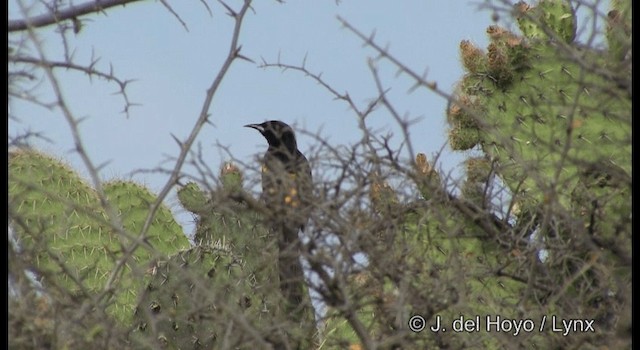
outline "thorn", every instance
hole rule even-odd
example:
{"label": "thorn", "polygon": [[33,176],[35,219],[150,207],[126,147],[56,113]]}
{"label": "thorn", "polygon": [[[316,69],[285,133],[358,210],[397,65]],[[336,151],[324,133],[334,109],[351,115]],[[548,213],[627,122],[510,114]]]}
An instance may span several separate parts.
{"label": "thorn", "polygon": [[234,51],[234,57],[238,58],[236,57],[238,57],[242,47],[242,45],[239,45]]}
{"label": "thorn", "polygon": [[540,124],[544,124],[546,123],[545,119],[538,114],[535,114],[531,117],[535,120],[534,121]]}
{"label": "thorn", "polygon": [[237,15],[237,13],[229,6],[224,2],[220,0],[219,0],[219,4],[220,3],[225,7],[228,12],[227,14],[230,16],[235,18]]}
{"label": "thorn", "polygon": [[250,62],[254,64],[256,64],[256,62],[249,58],[243,55],[242,55],[238,53],[240,52],[236,53],[236,58],[244,60]]}
{"label": "thorn", "polygon": [[549,69],[545,71],[539,73],[539,77],[542,79],[546,79],[546,74],[550,73],[553,69]]}
{"label": "thorn", "polygon": [[174,140],[179,146],[181,149],[183,145],[183,143],[172,133],[170,133],[171,136]]}
{"label": "thorn", "polygon": [[374,41],[376,33],[376,30],[374,29],[369,37],[369,39],[368,40],[372,42]]}
{"label": "thorn", "polygon": [[586,138],[581,134],[579,134],[578,137],[578,139],[582,140],[590,144],[592,144],[592,142]]}
{"label": "thorn", "polygon": [[421,86],[421,83],[419,82],[414,83],[409,89],[408,92],[410,94],[412,93]]}
{"label": "thorn", "polygon": [[562,66],[561,71],[569,76],[573,78],[573,77],[569,70],[564,66]]}
{"label": "thorn", "polygon": [[612,141],[612,140],[606,132],[602,131],[599,138],[602,139],[609,140],[607,141]]}

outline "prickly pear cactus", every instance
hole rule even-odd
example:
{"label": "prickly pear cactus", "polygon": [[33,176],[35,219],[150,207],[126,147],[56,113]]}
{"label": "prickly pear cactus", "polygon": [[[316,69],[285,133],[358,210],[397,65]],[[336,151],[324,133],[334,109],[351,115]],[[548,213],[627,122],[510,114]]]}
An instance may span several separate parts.
{"label": "prickly pear cactus", "polygon": [[[139,277],[146,272],[154,261],[176,253],[189,247],[190,245],[181,227],[175,220],[170,210],[163,204],[155,214],[145,239],[150,244],[149,248],[139,247],[131,259],[131,263],[127,265],[137,269],[134,278],[122,278],[120,288],[129,292],[119,296],[119,304],[114,305],[115,308],[120,304],[124,306],[119,314],[130,316],[134,310],[138,299],[136,291],[141,290],[144,281]],[[155,199],[153,194],[145,187],[136,183],[121,180],[104,183],[103,190],[112,207],[116,210],[126,232],[130,232],[133,238],[137,237],[144,224],[151,204]],[[131,240],[121,239],[125,247],[131,245]],[[132,273],[131,268],[127,267],[126,273]]]}
{"label": "prickly pear cactus", "polygon": [[269,292],[278,287],[271,281],[262,277],[269,271],[250,269],[243,257],[228,250],[210,246],[200,245],[180,253],[154,267],[152,280],[142,294],[140,305],[136,312],[137,328],[132,339],[142,348],[199,349],[227,348],[240,349],[250,349],[261,343],[263,348],[270,342],[275,344],[282,340],[281,325],[277,323],[278,303]]}
{"label": "prickly pear cactus", "polygon": [[[631,99],[624,87],[617,86],[602,72],[611,66],[610,56],[586,49],[566,52],[545,40],[538,33],[554,33],[572,45],[574,20],[570,7],[564,1],[541,1],[536,7],[519,3],[520,27],[526,37],[520,37],[497,26],[490,27],[487,31],[491,40],[487,56],[468,42],[461,43],[461,51],[467,73],[461,82],[459,100],[448,110],[448,119],[451,126],[451,144],[455,149],[464,150],[479,145],[487,157],[498,164],[498,174],[514,194],[521,197],[519,209],[524,212],[532,211],[549,196],[558,196],[560,204],[568,208],[577,204],[572,201],[572,190],[583,181],[590,168],[597,168],[607,176],[614,177],[624,183],[630,181],[630,115]],[[487,68],[494,61],[500,62],[493,71]],[[575,59],[573,55],[583,56],[582,60]]]}
{"label": "prickly pear cactus", "polygon": [[[380,220],[364,220],[371,226],[362,228],[371,240],[386,239],[363,245],[369,264],[365,286],[355,283],[352,291],[369,290],[361,299],[359,319],[372,338],[392,347],[410,343],[415,348],[447,348],[564,347],[570,344],[616,344],[615,335],[626,333],[630,318],[624,311],[630,300],[630,251],[631,119],[630,66],[623,57],[628,56],[630,25],[629,1],[612,1],[607,34],[609,52],[576,46],[576,19],[569,2],[544,0],[534,5],[519,3],[515,8],[522,36],[495,25],[488,28],[490,43],[486,51],[465,40],[459,45],[465,71],[455,101],[447,110],[450,146],[456,150],[479,149],[483,154],[466,161],[467,178],[458,196],[437,194],[448,192],[439,185],[439,176],[420,154],[416,160],[415,184],[428,204],[416,204],[416,209],[404,209],[393,199],[392,187],[372,181],[372,204]],[[529,320],[539,327],[543,318],[553,315],[567,319],[586,319],[598,324],[595,334],[576,332],[565,337],[549,330],[518,332],[487,332],[487,315],[493,320]],[[364,347],[344,313],[330,307],[329,342],[337,346]],[[424,327],[416,333],[408,331],[412,314],[423,318],[429,328],[439,319],[448,332],[434,332]],[[481,330],[451,332],[452,321],[460,319],[480,325]],[[504,184],[511,200],[507,209],[495,202],[496,188]],[[503,219],[494,214],[507,210],[509,217]],[[403,339],[394,345],[395,336]]]}
{"label": "prickly pear cactus", "polygon": [[[631,120],[630,64],[624,60],[630,41],[630,1],[613,1],[606,36],[609,42],[609,51],[587,48],[574,43],[576,20],[570,5],[564,1],[545,0],[531,6],[521,2],[515,7],[522,36],[493,25],[486,31],[491,41],[486,53],[465,40],[460,45],[465,71],[455,103],[448,109],[447,116],[450,127],[450,144],[456,150],[467,150],[477,146],[485,155],[467,161],[468,178],[462,189],[463,197],[481,208],[489,207],[486,186],[492,176],[505,184],[512,197],[509,212],[514,220],[512,231],[525,236],[539,247],[548,247],[534,262],[553,272],[544,283],[566,286],[566,294],[556,296],[548,307],[566,318],[590,317],[600,322],[601,331],[611,331],[615,324],[611,314],[624,307],[630,275],[630,244]],[[505,261],[524,261],[522,247],[512,250]],[[571,273],[590,264],[602,264],[600,268],[577,275]],[[582,313],[573,312],[575,299],[586,300]],[[582,244],[583,240],[594,242],[598,249]],[[533,309],[526,309],[529,315],[544,316]],[[517,275],[524,272],[506,269],[505,273]],[[532,299],[539,303],[545,298],[542,294]]]}
{"label": "prickly pear cactus", "polygon": [[[579,165],[601,160],[624,167],[630,164],[630,134],[629,125],[630,97],[623,91],[604,91],[612,85],[592,67],[585,67],[568,55],[558,51],[557,47],[529,33],[534,30],[557,33],[571,43],[573,36],[565,34],[562,28],[576,26],[563,23],[574,21],[570,8],[563,1],[543,1],[537,6],[519,5],[526,8],[521,17],[521,29],[526,35],[526,39],[493,25],[487,31],[491,39],[487,56],[467,41],[460,45],[467,73],[462,81],[458,102],[449,109],[448,116],[452,135],[473,134],[472,138],[451,137],[451,144],[456,149],[465,150],[479,144],[490,158],[500,160],[503,165],[501,171],[502,178],[507,181],[512,189],[531,171],[541,175],[538,184],[528,183],[529,187],[545,185],[564,186],[570,177],[576,181]],[[579,53],[595,64],[606,65],[606,61],[596,52],[584,51]],[[529,18],[543,15],[547,16],[532,23]],[[485,67],[498,60],[493,72]],[[506,80],[500,80],[505,76],[511,77]]]}
{"label": "prickly pear cactus", "polygon": [[[9,153],[9,204],[12,220],[11,224],[16,230],[19,243],[23,249],[34,252],[32,261],[45,285],[57,286],[73,293],[97,293],[102,290],[122,253],[136,237],[148,212],[153,196],[147,189],[137,184],[121,181],[105,184],[104,191],[113,208],[117,211],[128,237],[117,234],[111,225],[94,189],[88,185],[71,169],[60,161],[36,151],[22,150]],[[154,253],[141,247],[136,250],[122,273],[116,278],[114,299],[108,302],[107,311],[117,319],[124,322],[130,319],[136,304],[136,292],[142,284],[139,277],[150,263],[155,254],[170,254],[189,246],[187,239],[167,208],[162,206],[156,217],[145,240],[154,248]],[[138,272],[135,279],[132,273],[134,268]]]}
{"label": "prickly pear cactus", "polygon": [[172,257],[168,261],[159,263],[153,270],[153,277],[143,294],[136,313],[137,328],[132,338],[140,346],[151,348],[163,347],[174,348],[229,348],[240,349],[265,348],[270,344],[277,348],[289,343],[292,338],[304,339],[302,348],[309,348],[315,332],[312,314],[306,324],[292,324],[282,308],[283,301],[279,291],[277,267],[277,244],[271,234],[262,224],[260,216],[245,205],[229,199],[228,195],[242,190],[242,175],[236,167],[227,162],[222,168],[220,178],[222,186],[210,194],[204,192],[194,183],[187,184],[178,191],[178,197],[185,208],[192,212],[197,222],[195,238],[196,247]]}

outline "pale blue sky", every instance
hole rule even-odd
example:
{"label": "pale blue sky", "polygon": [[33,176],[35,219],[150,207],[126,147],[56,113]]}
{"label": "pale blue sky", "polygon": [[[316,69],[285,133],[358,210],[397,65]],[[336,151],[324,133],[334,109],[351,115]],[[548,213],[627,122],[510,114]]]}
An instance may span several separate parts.
{"label": "pale blue sky", "polygon": [[[199,114],[205,94],[227,53],[233,22],[217,2],[207,1],[214,13],[211,17],[200,1],[170,1],[171,5],[187,24],[189,32],[156,0],[108,10],[108,15],[84,16],[85,24],[78,36],[71,35],[68,43],[75,52],[76,63],[87,63],[92,54],[101,59],[97,67],[107,71],[110,64],[121,79],[137,79],[127,90],[131,100],[142,105],[132,108],[129,119],[121,113],[124,103],[116,85],[96,79],[91,82],[85,75],[60,70],[56,73],[63,85],[63,91],[75,116],[88,118],[81,124],[82,137],[94,164],[109,162],[101,172],[102,179],[131,178],[157,192],[165,183],[167,175],[150,173],[131,175],[134,170],[151,169],[163,165],[167,155],[177,156],[178,149],[171,135],[185,139]],[[240,39],[243,54],[258,63],[262,60],[299,65],[306,56],[306,66],[311,72],[323,73],[322,77],[341,93],[347,91],[356,103],[363,108],[377,93],[366,60],[376,54],[338,22],[338,15],[368,35],[375,29],[378,44],[388,45],[390,53],[420,74],[428,69],[428,79],[447,92],[452,92],[462,73],[458,47],[461,40],[470,40],[483,49],[487,44],[486,27],[493,23],[490,11],[478,11],[478,1],[384,0],[345,0],[337,4],[329,0],[290,1],[282,5],[268,0],[257,0],[254,4],[255,12],[247,15]],[[325,89],[300,73],[275,69],[261,69],[247,61],[236,61],[221,86],[210,110],[213,126],[206,126],[198,138],[206,160],[216,172],[225,156],[216,146],[217,142],[228,146],[234,157],[247,162],[266,149],[265,141],[253,130],[242,128],[244,124],[272,119],[279,119],[312,132],[320,131],[333,144],[349,144],[360,139],[356,116],[343,101],[336,101]],[[422,118],[411,130],[414,149],[431,157],[445,145],[447,132],[445,117],[446,100],[425,89],[408,92],[413,82],[404,75],[396,76],[397,69],[385,60],[378,63],[384,86],[391,88],[389,97],[400,113]],[[10,114],[21,119],[9,121],[9,136],[29,130],[43,132],[53,143],[34,142],[35,147],[65,159],[83,175],[87,173],[78,156],[71,151],[73,144],[68,127],[58,109],[50,111],[20,101],[10,100]],[[51,60],[61,60],[61,41],[52,26],[37,31]],[[371,125],[392,131],[398,144],[402,135],[390,115],[381,109],[370,117]],[[458,175],[464,155],[446,149],[438,167]],[[299,146],[303,151],[311,149],[315,139],[300,134]],[[45,80],[37,91],[38,97],[51,101],[49,85]],[[9,0],[9,18],[17,18],[17,0]],[[180,215],[180,221],[190,231],[189,216]],[[167,203],[177,212],[180,208],[171,197]],[[229,1],[238,9],[241,1]]]}

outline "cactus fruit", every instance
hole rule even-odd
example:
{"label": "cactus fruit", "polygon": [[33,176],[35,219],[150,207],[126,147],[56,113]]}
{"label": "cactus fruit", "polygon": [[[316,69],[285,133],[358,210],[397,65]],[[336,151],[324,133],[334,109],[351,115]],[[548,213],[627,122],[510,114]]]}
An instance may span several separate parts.
{"label": "cactus fruit", "polygon": [[435,192],[442,188],[441,178],[439,174],[428,161],[426,155],[423,153],[418,153],[415,160],[415,180],[419,191],[423,199],[428,200],[432,198]]}

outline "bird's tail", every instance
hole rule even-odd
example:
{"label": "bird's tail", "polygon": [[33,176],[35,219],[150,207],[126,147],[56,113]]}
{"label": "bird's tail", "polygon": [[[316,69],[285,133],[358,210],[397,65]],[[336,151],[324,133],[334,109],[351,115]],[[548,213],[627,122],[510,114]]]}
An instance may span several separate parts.
{"label": "bird's tail", "polygon": [[279,245],[278,267],[280,283],[280,289],[286,303],[286,310],[295,314],[302,314],[306,303],[304,275],[302,265],[300,260],[301,244],[298,234],[298,228],[287,227],[284,224],[281,229],[282,235],[278,241]]}

